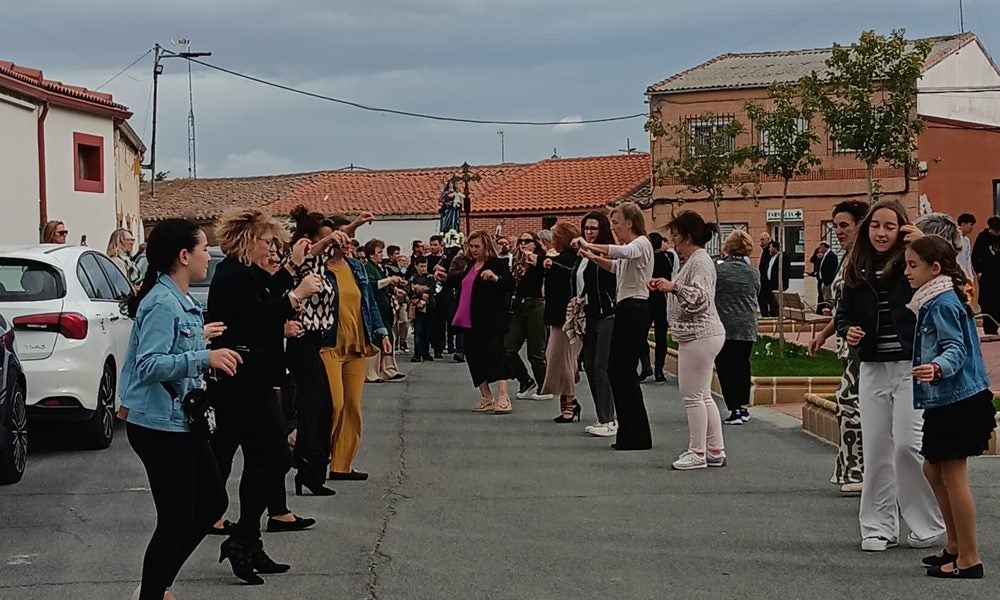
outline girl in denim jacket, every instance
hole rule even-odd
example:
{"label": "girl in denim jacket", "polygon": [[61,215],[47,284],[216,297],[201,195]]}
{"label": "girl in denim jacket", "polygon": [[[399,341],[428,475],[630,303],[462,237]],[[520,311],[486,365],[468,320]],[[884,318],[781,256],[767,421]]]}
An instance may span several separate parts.
{"label": "girl in denim jacket", "polygon": [[983,573],[975,538],[975,508],[968,481],[967,457],[980,455],[986,450],[991,433],[996,425],[994,408],[972,311],[964,289],[966,277],[957,263],[957,253],[947,241],[934,235],[914,240],[905,251],[906,277],[916,292],[908,306],[917,316],[913,355],[914,407],[924,410],[923,436],[921,453],[925,459],[923,470],[934,491],[947,526],[947,543],[942,551],[923,559],[929,576],[954,579],[983,578]]}

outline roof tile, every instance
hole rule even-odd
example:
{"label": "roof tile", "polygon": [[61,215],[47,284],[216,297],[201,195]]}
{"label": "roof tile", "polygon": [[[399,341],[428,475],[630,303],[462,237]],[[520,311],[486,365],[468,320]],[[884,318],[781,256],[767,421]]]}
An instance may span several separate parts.
{"label": "roof tile", "polygon": [[58,81],[44,79],[43,72],[39,69],[21,66],[9,61],[0,60],[0,76],[5,76],[33,86],[41,90],[96,104],[108,108],[125,112],[129,110],[127,106],[114,102],[111,94],[90,90],[84,87],[65,84]]}

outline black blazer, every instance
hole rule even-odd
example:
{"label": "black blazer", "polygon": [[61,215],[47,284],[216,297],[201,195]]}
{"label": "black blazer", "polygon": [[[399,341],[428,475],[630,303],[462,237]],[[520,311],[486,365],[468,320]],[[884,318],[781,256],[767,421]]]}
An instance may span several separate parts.
{"label": "black blazer", "polygon": [[782,252],[779,255],[779,259],[783,264],[783,269],[782,273],[783,284],[779,289],[778,280],[778,263],[775,264],[772,275],[773,279],[768,277],[768,269],[771,257],[768,252],[767,260],[763,263],[762,268],[761,291],[769,293],[775,291],[780,290],[784,291],[789,287],[791,266],[790,259],[786,253]]}
{"label": "black blazer", "polygon": [[574,267],[577,257],[576,253],[571,250],[567,250],[552,258],[551,267],[545,271],[545,293],[544,322],[545,326],[561,326],[565,323],[566,309],[573,292]]}
{"label": "black blazer", "polygon": [[830,286],[832,283],[837,273],[839,265],[839,260],[837,256],[832,250],[828,250],[819,263],[818,273],[816,275],[820,283],[824,286]]}
{"label": "black blazer", "polygon": [[[491,270],[499,279],[495,282],[488,282],[478,275],[474,283],[471,301],[471,311],[472,331],[477,333],[496,334],[503,335],[506,331],[508,320],[508,307],[515,283],[510,271],[509,264],[505,258],[489,258],[484,264],[482,271]],[[461,282],[474,265],[473,261],[462,270],[448,274],[447,287],[456,290],[456,308],[461,300]]]}
{"label": "black blazer", "polygon": [[273,276],[256,265],[248,266],[228,256],[218,266],[210,286],[208,322],[222,321],[227,328],[225,333],[211,342],[211,348],[227,348],[237,350],[245,361],[237,370],[236,381],[279,386],[285,380],[284,335],[284,322],[297,314],[286,295],[293,285],[292,277],[284,267]]}

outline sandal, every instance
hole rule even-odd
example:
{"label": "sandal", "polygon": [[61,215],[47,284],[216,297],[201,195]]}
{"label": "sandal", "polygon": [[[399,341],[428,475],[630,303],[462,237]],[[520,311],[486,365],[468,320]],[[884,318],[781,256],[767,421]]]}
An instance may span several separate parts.
{"label": "sandal", "polygon": [[504,414],[512,412],[512,408],[511,403],[509,397],[500,397],[496,403],[494,410],[493,409],[494,414]]}
{"label": "sandal", "polygon": [[496,405],[492,398],[483,397],[480,403],[471,409],[475,412],[488,412],[493,411]]}

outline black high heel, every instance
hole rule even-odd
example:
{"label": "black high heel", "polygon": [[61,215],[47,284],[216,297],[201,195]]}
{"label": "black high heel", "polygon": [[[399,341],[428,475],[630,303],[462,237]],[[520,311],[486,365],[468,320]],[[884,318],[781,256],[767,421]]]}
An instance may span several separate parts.
{"label": "black high heel", "polygon": [[257,573],[264,574],[279,574],[284,573],[290,570],[291,566],[287,564],[277,563],[268,556],[264,550],[262,542],[258,542],[257,546],[251,553],[251,561],[253,568]]}
{"label": "black high heel", "polygon": [[296,497],[305,495],[302,490],[304,486],[314,496],[331,496],[336,494],[336,491],[327,487],[321,483],[316,483],[308,480],[301,470],[296,473],[294,481]]}
{"label": "black high heel", "polygon": [[234,575],[241,580],[250,585],[262,585],[265,581],[255,573],[253,564],[252,549],[233,536],[221,543],[220,552],[219,564],[228,559]]}
{"label": "black high heel", "polygon": [[574,398],[574,403],[572,407],[572,416],[568,417],[562,414],[552,420],[556,423],[570,423],[575,421],[578,422],[581,420],[582,408],[580,404]]}

